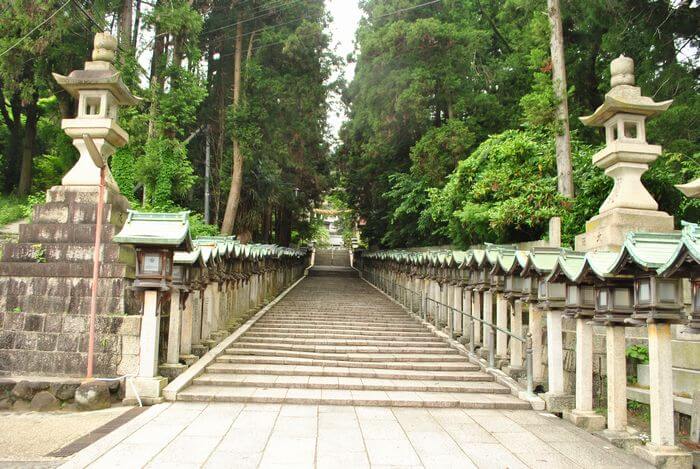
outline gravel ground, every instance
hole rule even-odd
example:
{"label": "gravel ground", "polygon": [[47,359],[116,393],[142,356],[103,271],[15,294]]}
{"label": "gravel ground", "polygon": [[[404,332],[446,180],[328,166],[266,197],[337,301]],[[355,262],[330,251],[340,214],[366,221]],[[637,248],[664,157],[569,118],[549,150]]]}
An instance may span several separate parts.
{"label": "gravel ground", "polygon": [[62,459],[46,455],[61,448],[119,416],[132,408],[127,406],[121,406],[92,412],[0,412],[0,468],[29,467],[53,467],[61,463]]}

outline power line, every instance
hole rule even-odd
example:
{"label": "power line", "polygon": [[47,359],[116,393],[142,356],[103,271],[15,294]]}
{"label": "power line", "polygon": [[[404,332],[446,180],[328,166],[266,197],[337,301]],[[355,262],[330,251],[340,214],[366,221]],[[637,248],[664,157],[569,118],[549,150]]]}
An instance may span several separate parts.
{"label": "power line", "polygon": [[374,20],[381,19],[381,18],[395,14],[400,13],[427,6],[440,2],[442,0],[433,0],[428,2],[427,2],[417,5],[401,9],[380,15],[373,18],[371,19]]}
{"label": "power line", "polygon": [[266,12],[259,15],[248,18],[226,25],[222,26],[202,32],[202,34],[209,34],[218,31],[226,29],[258,19],[263,17],[268,16],[274,12],[278,8],[283,9],[293,4],[297,3],[302,0],[292,0],[287,3],[280,5],[279,4],[267,10],[265,10]]}
{"label": "power line", "polygon": [[[380,15],[374,18],[374,20],[400,13],[435,4],[443,0],[432,0],[427,2],[417,5],[397,10]],[[265,44],[260,45],[251,49],[251,51],[255,51],[266,47],[283,44],[287,42],[286,40]],[[315,32],[311,33],[303,34],[296,35],[299,37],[313,36],[317,33]],[[229,53],[220,56],[221,58],[230,56],[235,53]]]}
{"label": "power line", "polygon": [[34,32],[40,28],[49,21],[68,5],[72,0],[68,0],[65,2],[48,17],[38,25],[31,30],[26,34],[7,49],[0,54],[0,58],[6,54],[22,43],[22,42]]}

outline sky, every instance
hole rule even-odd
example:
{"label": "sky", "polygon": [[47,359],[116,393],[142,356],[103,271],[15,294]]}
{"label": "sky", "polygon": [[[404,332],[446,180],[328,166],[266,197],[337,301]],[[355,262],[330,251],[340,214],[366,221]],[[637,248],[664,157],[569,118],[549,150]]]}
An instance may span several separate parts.
{"label": "sky", "polygon": [[[329,27],[329,30],[332,36],[331,44],[335,46],[335,51],[341,58],[345,59],[348,54],[353,52],[354,48],[355,32],[359,23],[362,13],[358,4],[358,0],[326,0],[327,8],[333,19]],[[340,104],[338,96],[331,96],[330,101],[331,106],[328,116],[328,123],[332,137],[336,137],[339,129],[346,117]],[[343,74],[349,83],[354,75],[354,63],[344,65],[338,73]],[[336,79],[338,75],[337,73],[332,79]]]}

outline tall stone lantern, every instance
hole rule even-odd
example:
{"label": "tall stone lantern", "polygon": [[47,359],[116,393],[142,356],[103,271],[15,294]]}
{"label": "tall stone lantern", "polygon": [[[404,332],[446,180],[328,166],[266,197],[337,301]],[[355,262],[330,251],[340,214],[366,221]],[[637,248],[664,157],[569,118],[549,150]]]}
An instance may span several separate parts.
{"label": "tall stone lantern", "polygon": [[597,214],[586,223],[586,232],[576,237],[576,249],[581,251],[598,250],[618,250],[623,244],[628,231],[668,232],[673,230],[673,217],[666,213],[658,211],[658,205],[641,182],[642,175],[661,153],[661,146],[648,144],[646,138],[645,124],[647,119],[663,112],[671,105],[672,100],[656,103],[650,97],[642,96],[640,87],[634,86],[634,61],[622,55],[611,62],[611,90],[606,94],[604,102],[592,115],[580,118],[585,125],[605,128],[606,146],[593,156],[593,163],[604,170],[606,174],[614,180],[614,187]]}
{"label": "tall stone lantern", "polygon": [[[84,69],[72,71],[67,77],[54,73],[53,77],[66,91],[78,101],[78,109],[76,118],[62,120],[62,128],[72,140],[81,157],[62,179],[62,186],[98,186],[100,182],[100,164],[93,161],[85,142],[84,135],[90,136],[105,160],[119,148],[128,143],[129,135],[117,123],[119,106],[138,104],[139,99],[133,96],[122,80],[120,74],[113,65],[117,46],[116,38],[107,33],[96,33],[94,41],[94,48],[92,54],[92,61],[85,62]],[[119,189],[107,166],[104,180],[109,190],[119,193]]]}

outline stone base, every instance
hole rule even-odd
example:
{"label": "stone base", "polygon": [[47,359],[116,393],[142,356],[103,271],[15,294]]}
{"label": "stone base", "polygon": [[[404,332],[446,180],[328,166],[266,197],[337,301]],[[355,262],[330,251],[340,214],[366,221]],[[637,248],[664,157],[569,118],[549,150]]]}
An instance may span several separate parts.
{"label": "stone base", "polygon": [[672,216],[664,212],[647,210],[616,208],[595,216],[586,223],[586,232],[575,237],[575,247],[577,251],[606,250],[620,250],[628,232],[633,231],[656,232],[671,232],[674,228],[674,220]]}
{"label": "stone base", "polygon": [[159,373],[164,377],[171,381],[184,372],[189,366],[180,363],[176,364],[166,364],[159,365]]}
{"label": "stone base", "polygon": [[[124,402],[128,404],[138,403],[137,395],[144,404],[150,405],[164,401],[162,395],[162,391],[167,384],[167,378],[160,376],[155,377],[143,377],[127,378],[126,391]],[[134,387],[136,391],[137,394],[134,393]]]}
{"label": "stone base", "polygon": [[192,345],[191,350],[192,350],[192,354],[200,358],[206,354],[210,348],[205,345],[201,344],[196,344],[198,345]]}
{"label": "stone base", "polygon": [[199,358],[199,357],[193,354],[189,354],[191,355],[180,355],[180,360],[186,364],[184,365],[190,366],[196,362]]}
{"label": "stone base", "polygon": [[562,413],[571,410],[575,405],[575,396],[570,394],[556,394],[547,392],[541,396],[544,401],[546,405],[546,409],[550,412],[555,413]]}
{"label": "stone base", "polygon": [[642,443],[639,437],[627,432],[619,432],[608,430],[607,429],[594,434],[606,440],[615,446],[630,452],[634,450],[634,448],[638,446]]}
{"label": "stone base", "polygon": [[582,428],[590,432],[605,430],[606,420],[604,416],[597,414],[593,411],[579,411],[574,409],[570,411],[564,411],[564,418],[568,420],[578,427]]}
{"label": "stone base", "polygon": [[503,372],[515,380],[518,381],[522,379],[526,379],[526,368],[518,366],[514,366],[510,364],[502,368]]}
{"label": "stone base", "polygon": [[634,447],[634,454],[642,459],[659,468],[672,469],[689,469],[692,467],[693,457],[691,453],[683,450],[675,446],[660,446],[649,444]]}

